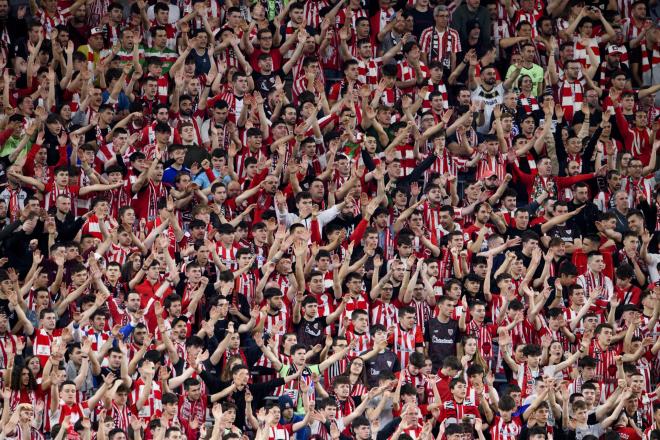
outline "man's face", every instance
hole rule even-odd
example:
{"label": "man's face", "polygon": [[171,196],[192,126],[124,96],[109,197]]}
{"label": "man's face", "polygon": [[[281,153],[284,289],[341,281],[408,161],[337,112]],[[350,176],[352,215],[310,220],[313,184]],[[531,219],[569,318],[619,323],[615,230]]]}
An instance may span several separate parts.
{"label": "man's face", "polygon": [[615,204],[616,208],[620,211],[624,211],[627,209],[628,205],[628,197],[626,193],[622,192],[618,192],[615,197]]}
{"label": "man's face", "polygon": [[353,64],[346,68],[345,73],[346,77],[349,81],[353,81],[357,80],[359,74],[358,67],[357,65]]}
{"label": "man's face", "polygon": [[439,11],[435,16],[435,22],[438,29],[444,29],[448,26],[449,18],[449,12],[447,11]]}
{"label": "man's face", "polygon": [[62,399],[65,403],[70,404],[74,403],[76,399],[76,390],[75,385],[71,384],[67,384],[63,386],[60,392],[60,395]]}
{"label": "man's face", "polygon": [[450,317],[455,309],[455,305],[453,301],[450,301],[446,300],[441,304],[440,309],[441,314],[445,317]]}
{"label": "man's face", "polygon": [[460,401],[464,400],[464,399],[466,395],[466,385],[462,383],[458,382],[460,383],[456,383],[453,389],[451,389],[451,392],[455,399]]}
{"label": "man's face", "polygon": [[400,319],[400,323],[402,327],[409,330],[413,328],[415,326],[416,322],[416,315],[412,313],[407,313],[401,318]]}
{"label": "man's face", "polygon": [[[157,89],[157,81],[153,80],[148,80],[150,81],[147,81],[144,87],[145,91],[145,93],[148,97],[152,97],[156,95]],[[168,109],[160,109],[157,114],[156,118],[162,122],[167,122],[165,121],[164,121],[159,118],[161,110],[165,110],[166,113]]]}
{"label": "man's face", "polygon": [[104,315],[96,315],[93,320],[92,323],[93,326],[96,331],[101,331],[104,329],[106,320]]}
{"label": "man's face", "polygon": [[539,171],[542,176],[546,177],[550,175],[552,171],[552,163],[549,159],[545,158],[546,159],[541,160],[539,164]]}
{"label": "man's face", "polygon": [[529,223],[529,213],[526,211],[520,211],[515,215],[515,219],[516,227],[519,229],[526,229]]}
{"label": "man's face", "polygon": [[484,320],[485,314],[485,307],[482,305],[476,305],[470,312],[473,317],[477,322],[481,322]]}
{"label": "man's face", "polygon": [[93,35],[88,38],[88,43],[91,48],[97,51],[102,49],[103,47],[103,36],[100,34],[95,34],[97,35]]}
{"label": "man's face", "polygon": [[265,181],[264,188],[266,192],[273,194],[277,191],[277,183],[278,181],[276,177],[272,175],[268,175],[264,181]]}
{"label": "man's face", "polygon": [[568,64],[565,69],[566,74],[569,79],[574,80],[578,78],[580,70],[580,64],[574,61],[569,63]]}
{"label": "man's face", "polygon": [[644,19],[647,15],[647,8],[646,4],[640,2],[635,5],[631,10],[632,14],[635,19],[640,20]]}
{"label": "man's face", "polygon": [[0,0],[0,18],[4,18],[8,17],[10,9],[8,0]]}
{"label": "man's face", "polygon": [[130,293],[126,301],[126,309],[130,312],[136,312],[139,310],[140,306],[140,298],[139,294],[135,293]]}
{"label": "man's face", "polygon": [[159,10],[156,14],[156,20],[162,25],[164,25],[168,23],[169,19],[169,11],[167,10]]}
{"label": "man's face", "polygon": [[487,84],[490,86],[495,85],[497,80],[496,78],[496,74],[495,69],[491,68],[489,68],[484,71],[482,71],[482,80]]}
{"label": "man's face", "polygon": [[637,111],[635,114],[635,124],[637,128],[641,128],[646,127],[647,123],[647,116],[646,112],[642,111]]}

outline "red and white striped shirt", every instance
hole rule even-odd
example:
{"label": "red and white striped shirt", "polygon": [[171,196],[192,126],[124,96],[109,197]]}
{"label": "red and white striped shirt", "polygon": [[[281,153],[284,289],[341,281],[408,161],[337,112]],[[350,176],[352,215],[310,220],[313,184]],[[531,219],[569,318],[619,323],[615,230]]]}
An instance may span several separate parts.
{"label": "red and white striped shirt", "polygon": [[477,338],[478,346],[483,357],[488,361],[493,358],[493,338],[497,333],[497,324],[478,324],[475,320],[471,320],[467,325],[466,334],[470,335]]}
{"label": "red and white striped shirt", "polygon": [[372,301],[371,308],[371,325],[379,324],[385,326],[385,328],[390,328],[398,323],[398,307],[392,303],[386,303],[380,300]]}
{"label": "red and white striped shirt", "polygon": [[513,417],[509,422],[505,422],[501,417],[496,415],[491,423],[490,432],[492,440],[516,440],[520,434],[522,429],[522,425],[519,417]]}
{"label": "red and white striped shirt", "polygon": [[[138,412],[137,416],[146,423],[154,417],[156,418],[160,417],[162,410],[162,391],[157,381],[153,381],[151,392],[142,408]],[[140,396],[145,386],[144,380],[140,377],[134,382],[130,397],[129,395],[130,401],[134,406],[138,401]]]}
{"label": "red and white striped shirt", "polygon": [[427,54],[429,63],[432,61],[438,61],[443,62],[444,67],[449,68],[449,55],[452,53],[456,54],[462,51],[461,44],[459,36],[456,30],[449,28],[443,31],[439,31],[435,25],[422,31],[419,41],[421,51]]}
{"label": "red and white striped shirt", "polygon": [[[411,64],[405,59],[397,65],[397,80],[404,82],[412,80],[417,78],[417,74],[415,70]],[[425,64],[420,61],[420,69],[425,79],[430,79],[430,72],[428,68]],[[402,93],[407,94],[411,94],[415,93],[417,89],[416,85],[413,86],[402,88]]]}
{"label": "red and white striped shirt", "polygon": [[420,325],[416,325],[413,329],[409,330],[402,329],[400,325],[397,325],[388,339],[388,343],[392,344],[392,349],[399,359],[402,370],[407,366],[411,354],[415,351],[418,346],[423,346],[424,342],[424,339],[420,329]]}
{"label": "red and white striped shirt", "polygon": [[488,154],[481,154],[481,157],[477,165],[476,180],[482,180],[487,172],[491,172],[495,173],[500,181],[502,181],[506,174],[506,166],[507,164],[506,155],[502,153],[497,153],[496,155],[492,156]]}
{"label": "red and white striped shirt", "polygon": [[617,377],[616,376],[616,367],[615,356],[620,355],[620,350],[612,346],[605,348],[601,347],[596,338],[591,343],[589,350],[589,355],[597,360],[596,372],[595,379],[599,381],[602,384],[616,384]]}
{"label": "red and white striped shirt", "polygon": [[349,344],[355,339],[356,341],[356,347],[349,352],[349,357],[357,357],[362,353],[371,349],[372,347],[372,342],[371,337],[368,332],[362,334],[358,334],[353,331],[346,331],[346,339]]}
{"label": "red and white striped shirt", "polygon": [[236,254],[239,248],[234,244],[228,248],[224,246],[221,242],[217,242],[216,247],[217,253],[220,259],[225,266],[227,270],[231,270],[234,271],[238,269],[238,263],[236,258]]}
{"label": "red and white striped shirt", "polygon": [[320,13],[321,9],[331,6],[327,0],[309,0],[304,3],[304,15],[307,26],[318,28],[321,22],[322,18]]}

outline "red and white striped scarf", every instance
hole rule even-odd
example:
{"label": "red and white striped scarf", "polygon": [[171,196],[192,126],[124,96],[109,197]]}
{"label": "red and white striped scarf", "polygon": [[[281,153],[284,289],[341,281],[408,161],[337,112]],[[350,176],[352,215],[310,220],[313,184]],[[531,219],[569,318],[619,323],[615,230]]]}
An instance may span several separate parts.
{"label": "red and white striped scarf", "polygon": [[20,214],[22,207],[19,199],[19,195],[22,190],[20,187],[13,189],[7,185],[7,190],[9,194],[9,198],[8,202],[7,211],[9,215],[10,221],[13,222],[17,220]]}
{"label": "red and white striped scarf", "polygon": [[527,97],[521,94],[519,98],[519,104],[527,115],[531,114],[533,112],[539,111],[539,107],[537,99],[534,97]]}
{"label": "red and white striped scarf", "polygon": [[645,128],[640,129],[636,128],[632,128],[633,140],[632,144],[630,147],[632,155],[636,158],[640,158],[644,153],[644,151],[650,149],[651,140],[651,134],[649,129]]}
{"label": "red and white striped scarf", "polygon": [[646,39],[643,39],[640,44],[640,48],[642,57],[642,72],[643,74],[650,71],[653,66],[660,64],[660,45],[656,44],[652,49],[650,54],[646,44]]}
{"label": "red and white striped scarf", "polygon": [[467,137],[467,143],[472,147],[476,147],[478,144],[478,139],[476,131],[472,128],[470,128],[464,134],[460,134],[457,130],[456,134],[457,140],[459,144],[461,144],[463,140],[464,137]]}
{"label": "red and white striped scarf", "polygon": [[494,156],[486,154],[481,154],[481,159],[478,161],[476,177],[479,181],[484,178],[484,174],[490,171],[496,174],[499,180],[503,180],[506,174],[506,159],[504,154],[500,153]]}
{"label": "red and white striped scarf", "polygon": [[[574,59],[579,61],[581,64],[587,68],[591,67],[591,62],[586,50],[586,46],[582,45],[579,41],[576,41],[574,48]],[[589,47],[590,47],[594,54],[596,59],[600,61],[600,54],[599,39],[591,38]]]}
{"label": "red and white striped scarf", "polygon": [[204,423],[206,416],[206,395],[202,394],[198,400],[192,401],[188,398],[183,398],[179,406],[179,411],[178,415],[180,420],[186,420],[190,422],[196,419],[199,425]]}
{"label": "red and white striped scarf", "polygon": [[588,296],[592,291],[598,287],[602,287],[604,289],[597,299],[595,304],[602,308],[606,308],[608,303],[607,292],[605,289],[605,275],[602,273],[594,274],[590,269],[584,274],[585,286],[585,294]]}
{"label": "red and white striped scarf", "polygon": [[521,397],[525,398],[533,393],[534,387],[536,381],[539,376],[540,371],[539,370],[535,376],[526,362],[523,364],[523,368],[522,375],[519,371],[517,379],[518,384],[521,389]]}
{"label": "red and white striped scarf", "polygon": [[574,115],[581,107],[583,100],[583,86],[578,80],[570,82],[567,80],[562,83],[560,90],[560,103],[564,111],[564,118],[570,123]]}
{"label": "red and white striped scarf", "polygon": [[16,351],[16,336],[6,333],[0,337],[0,360],[2,369],[6,369],[9,356],[9,354],[14,354]]}
{"label": "red and white striped scarf", "polygon": [[400,89],[396,87],[385,89],[380,99],[380,103],[388,107],[394,107],[400,98],[401,100],[402,93]]}
{"label": "red and white striped scarf", "polygon": [[371,91],[373,91],[377,88],[379,79],[379,70],[382,66],[381,58],[372,58],[368,60],[364,60],[360,59],[358,61],[358,82],[368,85]]}
{"label": "red and white striped scarf", "polygon": [[147,221],[154,221],[158,215],[158,211],[157,206],[160,199],[167,196],[167,192],[162,182],[155,184],[152,180],[148,180],[148,203],[147,212],[148,216]]}

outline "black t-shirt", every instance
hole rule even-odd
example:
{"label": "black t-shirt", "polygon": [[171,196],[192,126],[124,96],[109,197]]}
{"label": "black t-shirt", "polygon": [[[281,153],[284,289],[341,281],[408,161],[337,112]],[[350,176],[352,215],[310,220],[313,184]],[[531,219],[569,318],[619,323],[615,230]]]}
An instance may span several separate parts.
{"label": "black t-shirt", "polygon": [[265,75],[255,70],[252,74],[253,79],[255,87],[255,90],[258,90],[264,98],[275,88],[276,77],[278,76],[282,79],[284,76],[281,70],[274,71],[267,75]]}
{"label": "black t-shirt", "polygon": [[88,130],[85,134],[85,142],[93,142],[97,140],[97,129],[101,134],[104,139],[110,131],[110,127],[104,128],[100,128],[96,128],[91,130]]}
{"label": "black t-shirt", "polygon": [[547,235],[554,238],[555,237],[562,239],[565,243],[569,244],[573,243],[575,239],[580,238],[581,234],[579,227],[573,222],[569,220],[563,225],[559,225],[555,226],[549,231]]}
{"label": "black t-shirt", "polygon": [[327,321],[325,316],[320,316],[311,321],[302,317],[299,323],[295,326],[298,344],[302,344],[308,346],[310,348],[317,344],[323,344],[325,337],[324,331],[327,326]]}
{"label": "black t-shirt", "polygon": [[397,355],[389,349],[387,349],[380,353],[366,362],[366,369],[367,379],[370,386],[378,386],[378,383],[380,375],[385,372],[395,372],[400,371],[401,367]]}
{"label": "black t-shirt", "polygon": [[523,234],[528,231],[532,231],[536,233],[540,236],[542,235],[541,227],[540,223],[532,226],[528,226],[528,228],[521,230],[514,226],[508,226],[507,228],[506,235],[508,239],[512,239],[518,237],[522,237]]}
{"label": "black t-shirt", "polygon": [[435,318],[428,322],[425,338],[428,343],[428,353],[430,358],[433,363],[433,370],[439,370],[442,366],[442,362],[446,357],[455,355],[456,345],[459,339],[458,321],[450,319],[447,323],[442,323],[439,319]]}
{"label": "black t-shirt", "polygon": [[429,27],[435,26],[435,22],[433,18],[433,9],[431,8],[424,12],[419,11],[414,8],[409,10],[410,15],[413,19],[413,29],[412,33],[418,40],[424,30]]}

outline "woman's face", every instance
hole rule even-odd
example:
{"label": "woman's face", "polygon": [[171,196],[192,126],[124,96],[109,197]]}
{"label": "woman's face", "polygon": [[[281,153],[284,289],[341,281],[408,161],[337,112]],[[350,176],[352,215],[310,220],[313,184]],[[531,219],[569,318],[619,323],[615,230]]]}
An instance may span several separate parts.
{"label": "woman's face", "polygon": [[630,160],[632,156],[628,153],[624,153],[621,158],[621,163],[622,167],[628,167],[629,163]]}
{"label": "woman's face", "polygon": [[132,257],[132,265],[134,270],[139,271],[142,266],[142,262],[139,254],[134,254],[136,255]]}
{"label": "woman's face", "polygon": [[465,346],[465,353],[468,355],[472,356],[476,353],[477,349],[477,343],[476,339],[471,338],[466,341]]}
{"label": "woman's face", "polygon": [[26,386],[29,384],[30,374],[28,369],[27,368],[23,368],[21,372],[21,385]]}
{"label": "woman's face", "polygon": [[60,110],[60,114],[66,121],[71,120],[72,114],[72,112],[70,107],[68,104],[64,104],[61,108]]}
{"label": "woman's face", "polygon": [[521,88],[526,91],[531,90],[532,84],[531,78],[527,77],[524,77],[521,81]]}
{"label": "woman's face", "polygon": [[557,356],[561,357],[563,354],[563,348],[560,342],[554,341],[550,346],[550,354],[553,356]]}
{"label": "woman's face", "polygon": [[351,373],[356,374],[361,374],[363,370],[364,366],[364,361],[360,358],[356,358],[351,364]]}
{"label": "woman's face", "polygon": [[252,13],[252,17],[257,21],[261,21],[265,19],[265,10],[263,6],[259,4],[257,4],[253,9]]}
{"label": "woman's face", "polygon": [[35,376],[40,372],[40,368],[41,368],[39,360],[37,357],[33,357],[28,363],[27,365],[30,370]]}
{"label": "woman's face", "polygon": [[57,121],[51,123],[47,123],[47,126],[50,132],[56,135],[59,135],[62,129],[62,125]]}

